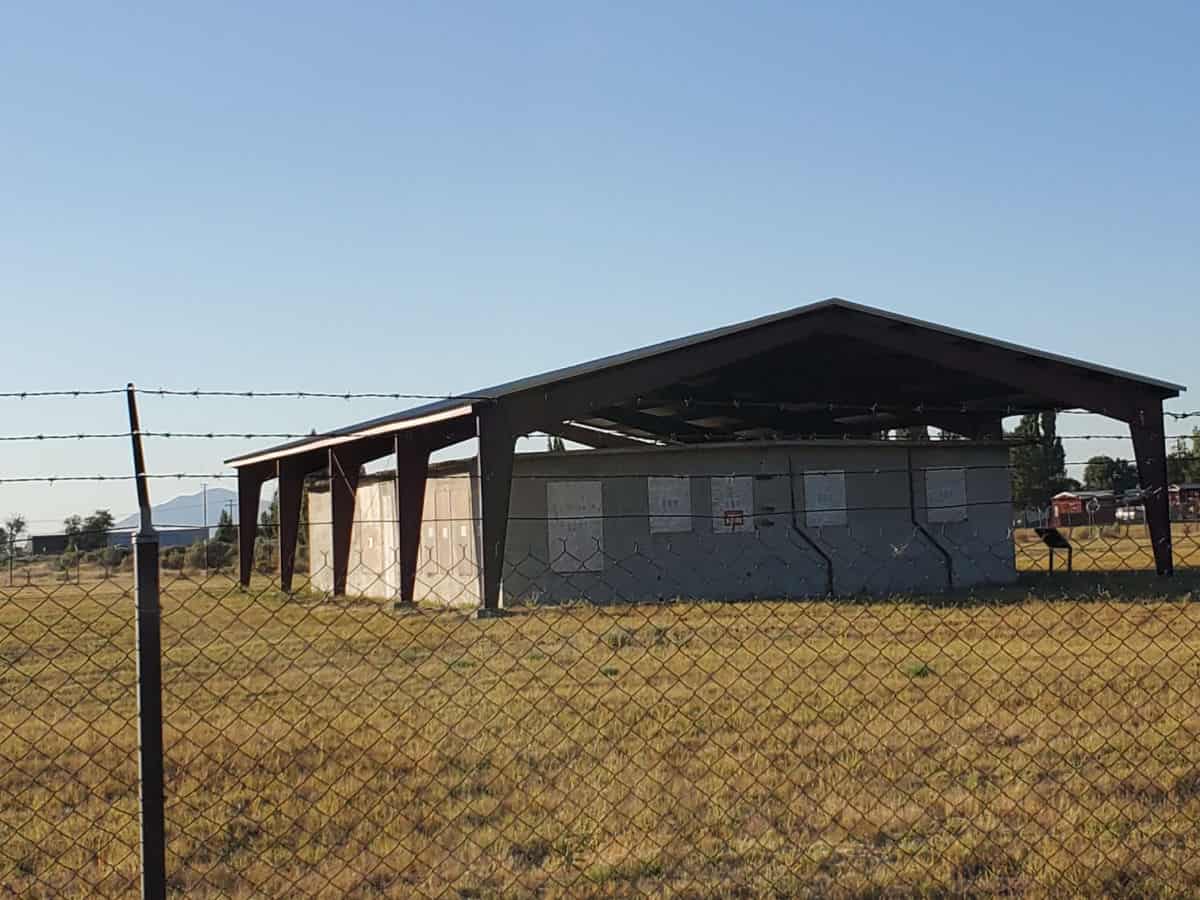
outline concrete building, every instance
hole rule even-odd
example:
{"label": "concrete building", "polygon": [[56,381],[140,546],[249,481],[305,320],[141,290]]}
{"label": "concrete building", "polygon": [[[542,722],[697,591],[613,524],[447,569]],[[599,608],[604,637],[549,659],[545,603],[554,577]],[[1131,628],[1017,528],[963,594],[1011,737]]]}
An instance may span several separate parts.
{"label": "concrete building", "polygon": [[[160,547],[190,546],[195,543],[206,539],[207,531],[204,527],[167,527],[157,529]],[[31,539],[32,554],[37,555],[60,555],[69,549],[71,538],[65,534],[59,533],[48,535],[34,535]],[[135,529],[112,529],[105,534],[105,547],[132,548]]]}
{"label": "concrete building", "polygon": [[1052,527],[1101,526],[1120,523],[1125,524],[1143,521],[1143,496],[1139,489],[1119,493],[1111,490],[1081,490],[1065,491],[1055,495],[1052,499],[1050,523]]}
{"label": "concrete building", "polygon": [[67,551],[69,542],[68,536],[61,533],[44,535],[33,535],[30,539],[31,552],[34,556],[53,555],[59,555]]}
{"label": "concrete building", "polygon": [[[603,450],[656,446],[687,465],[662,477],[689,474],[692,458],[675,450],[832,437],[866,437],[890,430],[930,425],[979,445],[1002,438],[1003,418],[1051,410],[1082,409],[1125,423],[1130,431],[1157,573],[1173,574],[1163,403],[1184,391],[1183,386],[833,298],[813,304],[461,394],[226,460],[237,470],[240,520],[253,521],[265,483],[276,478],[279,492],[279,559],[281,588],[291,590],[305,479],[316,475],[329,481],[331,593],[348,592],[360,476],[365,465],[389,457],[395,459],[394,502],[399,524],[399,593],[403,603],[416,600],[431,454],[468,440],[477,440],[478,453],[471,498],[475,511],[481,614],[498,612],[502,596],[521,597],[528,579],[514,564],[542,542],[528,534],[519,510],[564,505],[575,510],[602,507],[606,521],[617,517],[612,504],[634,503],[635,494],[603,485],[525,497],[519,484],[515,441],[537,431]],[[253,569],[255,529],[243,529],[239,536],[240,580],[248,585]],[[839,556],[833,561],[835,589],[852,591],[851,575]],[[605,557],[628,548],[629,536],[604,534]],[[563,472],[564,481],[605,481],[592,473]],[[746,497],[743,482],[725,486],[731,500]],[[732,570],[743,556],[734,550],[720,560]],[[771,490],[755,477],[753,503],[758,517],[758,493]],[[604,573],[606,583],[622,577],[616,563]],[[740,576],[762,588],[752,567]],[[564,593],[552,584],[536,586],[558,597]],[[874,552],[860,556],[861,566],[873,566]],[[690,493],[693,503],[704,505],[704,493]],[[849,463],[839,458],[830,465],[849,471]],[[947,583],[957,574],[950,554]],[[567,517],[591,522],[595,516],[576,514]],[[596,577],[585,570],[573,583]]]}
{"label": "concrete building", "polygon": [[[202,527],[185,527],[165,526],[156,529],[159,539],[160,548],[165,548],[182,546],[186,548],[209,538],[209,529]],[[132,548],[137,529],[122,529],[109,532],[107,538],[108,546]]]}
{"label": "concrete building", "polygon": [[[923,591],[1015,580],[1007,447],[999,442],[925,442],[807,441],[520,454],[515,457],[503,586],[504,605],[528,602],[640,602],[679,598],[726,600]],[[471,459],[431,466],[423,508],[414,600],[476,607],[480,600],[478,481],[470,476],[477,462]],[[400,562],[395,473],[361,478],[357,491],[346,593],[389,599],[400,597]],[[333,592],[331,506],[328,485],[309,492],[309,548],[312,587]]]}

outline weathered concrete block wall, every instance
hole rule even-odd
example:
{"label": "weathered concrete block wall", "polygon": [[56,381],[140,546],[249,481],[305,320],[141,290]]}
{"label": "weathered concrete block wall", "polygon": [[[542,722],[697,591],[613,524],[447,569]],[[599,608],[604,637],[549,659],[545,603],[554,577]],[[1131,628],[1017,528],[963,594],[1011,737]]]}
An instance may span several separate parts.
{"label": "weathered concrete block wall", "polygon": [[[1006,447],[963,441],[907,446],[845,442],[815,442],[519,455],[515,462],[504,578],[505,603],[573,601],[612,602],[685,598],[728,599],[801,597],[834,594],[923,592],[1016,579]],[[474,477],[456,474],[428,481],[417,578],[417,599],[451,605],[478,605],[478,494]],[[364,483],[360,489],[351,563],[350,590],[380,597],[395,597],[398,583],[394,490],[390,481]],[[310,498],[310,519],[328,522],[328,494]],[[329,544],[328,527],[311,537],[315,567]],[[362,522],[370,509],[391,520],[390,530]],[[368,575],[354,575],[358,560],[370,560]],[[314,568],[314,587],[332,584]]]}
{"label": "weathered concrete block wall", "polygon": [[[938,591],[949,584],[945,557],[934,542],[949,554],[955,586],[1015,580],[1007,448],[958,442],[912,447],[912,486],[916,518],[928,535],[913,524],[909,501],[908,448],[895,445],[778,445],[609,453],[542,454],[519,458],[512,496],[504,589],[508,604],[523,600],[556,601],[585,598],[598,602],[682,597],[733,599],[822,595],[827,592],[831,569],[835,594]],[[600,480],[603,505],[602,532],[593,565],[557,572],[549,532],[548,484],[558,481]],[[690,529],[652,532],[647,476],[681,476],[689,477]],[[958,469],[965,483],[965,517],[958,521],[930,521],[948,517],[941,509],[928,510],[925,469]],[[714,515],[712,478],[750,477],[751,506],[742,523],[732,529]],[[823,511],[810,509],[805,473],[844,473],[843,524],[821,524]]]}
{"label": "weathered concrete block wall", "polygon": [[465,474],[431,479],[427,481],[415,591],[418,601],[434,602],[452,606],[478,606],[480,601],[478,557],[478,501],[474,477]]}
{"label": "weathered concrete block wall", "polygon": [[[392,481],[368,481],[357,490],[347,578],[347,592],[352,595],[384,598],[399,597],[399,581],[398,530],[395,489]],[[330,492],[325,490],[309,492],[309,563],[311,587],[328,593],[333,587]]]}

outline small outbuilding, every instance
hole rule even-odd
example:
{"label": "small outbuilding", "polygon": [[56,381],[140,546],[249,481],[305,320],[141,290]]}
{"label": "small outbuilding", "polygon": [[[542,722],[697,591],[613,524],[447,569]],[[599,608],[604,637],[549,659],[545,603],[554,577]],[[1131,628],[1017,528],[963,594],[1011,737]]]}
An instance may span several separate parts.
{"label": "small outbuilding", "polygon": [[1141,491],[1081,490],[1059,492],[1052,498],[1051,523],[1052,527],[1101,526],[1122,523],[1126,524],[1142,521],[1143,499]]}
{"label": "small outbuilding", "polygon": [[[476,549],[477,598],[484,611],[500,608],[502,592],[514,598],[534,589],[557,596],[558,588],[527,584],[516,563],[527,548],[545,547],[548,565],[554,558],[549,532],[556,519],[603,520],[605,529],[627,501],[650,535],[650,476],[690,479],[670,497],[690,497],[694,512],[716,525],[714,489],[739,502],[744,520],[778,521],[778,512],[768,512],[736,483],[717,489],[712,480],[718,472],[740,476],[727,461],[711,464],[703,451],[749,453],[736,468],[764,460],[775,472],[790,453],[794,473],[779,484],[797,486],[796,470],[808,472],[807,454],[834,454],[818,469],[849,472],[856,467],[846,460],[855,440],[876,438],[883,431],[926,425],[965,439],[966,446],[948,452],[987,455],[986,445],[1002,440],[1004,417],[1048,410],[1081,409],[1121,421],[1130,427],[1157,572],[1173,572],[1162,401],[1180,395],[1181,386],[835,299],[457,396],[228,460],[238,471],[241,521],[255,521],[263,483],[278,478],[281,584],[291,590],[305,477],[322,474],[328,482],[329,588],[334,595],[346,593],[363,465],[389,456],[396,460],[390,491],[396,527],[398,595],[404,603],[416,600],[423,535],[428,535],[429,454],[469,439],[478,439],[478,454],[472,463],[468,539]],[[666,468],[647,469],[635,493],[582,470],[589,465],[611,466],[616,455],[590,454],[528,462],[514,453],[516,439],[533,431],[555,435],[602,451],[629,450],[640,468],[666,460]],[[881,446],[878,452],[913,453],[912,501],[897,504],[913,525],[929,526],[910,513],[923,495],[918,470],[975,469],[976,456],[939,465],[920,461],[918,449]],[[572,466],[553,476],[567,482],[600,482],[600,488],[573,486],[559,494],[521,489],[523,475],[549,477],[527,467]],[[693,530],[694,551],[725,560],[736,574],[734,542],[702,544]],[[818,525],[806,517],[793,523],[797,540],[807,545],[815,528],[854,530],[851,523]],[[241,531],[241,579],[248,585],[252,569],[254,529]],[[799,575],[766,594],[796,596],[811,592],[812,577]],[[604,536],[603,557],[621,558],[631,537],[618,529],[619,539]],[[850,565],[841,584],[835,565],[832,589],[852,589],[858,566]],[[531,508],[548,532],[531,534],[524,524]],[[946,585],[967,571],[949,561]],[[836,438],[841,450],[809,442]],[[617,583],[615,567],[600,581]],[[639,586],[652,573],[636,575]]]}

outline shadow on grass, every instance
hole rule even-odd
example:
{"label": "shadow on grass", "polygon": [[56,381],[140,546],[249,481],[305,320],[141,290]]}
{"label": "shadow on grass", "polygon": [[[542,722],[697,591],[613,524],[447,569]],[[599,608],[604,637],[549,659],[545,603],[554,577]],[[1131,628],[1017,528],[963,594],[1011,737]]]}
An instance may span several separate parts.
{"label": "shadow on grass", "polygon": [[1161,602],[1166,601],[1183,602],[1200,599],[1200,569],[1178,569],[1173,577],[1163,577],[1147,571],[1125,572],[1022,573],[1014,583],[1007,585],[987,585],[959,589],[940,594],[902,598],[909,602],[916,602],[935,608],[1017,604],[1029,601],[1052,602],[1060,601],[1083,602]]}

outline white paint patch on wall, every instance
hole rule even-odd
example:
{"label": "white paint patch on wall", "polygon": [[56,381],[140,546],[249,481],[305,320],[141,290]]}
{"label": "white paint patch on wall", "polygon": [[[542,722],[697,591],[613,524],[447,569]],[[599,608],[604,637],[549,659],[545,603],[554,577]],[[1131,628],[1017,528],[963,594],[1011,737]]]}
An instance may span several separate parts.
{"label": "white paint patch on wall", "polygon": [[603,570],[603,525],[602,482],[598,481],[553,481],[547,483],[548,541],[549,558],[552,571],[563,573],[568,572],[599,571]]}
{"label": "white paint patch on wall", "polygon": [[650,518],[649,528],[651,533],[671,533],[692,532],[691,480],[687,477],[651,477],[647,478],[648,502]]}
{"label": "white paint patch on wall", "polygon": [[925,479],[928,522],[944,523],[964,521],[968,519],[966,468],[928,468],[924,470]]}
{"label": "white paint patch on wall", "polygon": [[845,526],[848,521],[845,475],[844,471],[812,471],[804,473],[804,501],[807,527]]}
{"label": "white paint patch on wall", "polygon": [[733,534],[747,531],[751,528],[754,509],[754,479],[749,476],[719,476],[710,478],[712,506],[712,529],[714,534]]}

